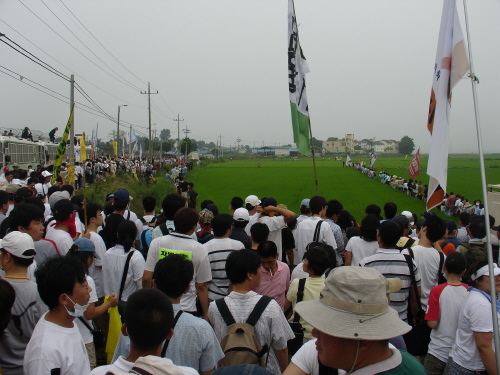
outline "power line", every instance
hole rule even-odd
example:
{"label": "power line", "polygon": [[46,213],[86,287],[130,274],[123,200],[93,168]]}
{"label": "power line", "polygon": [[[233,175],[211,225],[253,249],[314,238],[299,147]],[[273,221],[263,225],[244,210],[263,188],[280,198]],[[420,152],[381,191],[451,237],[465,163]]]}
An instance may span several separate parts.
{"label": "power line", "polygon": [[[26,57],[30,60],[34,62],[43,68],[65,80],[68,81],[70,80],[65,76],[58,73],[48,68],[44,65],[37,61],[32,58],[7,42],[5,40],[1,39],[0,40],[0,41],[16,51]],[[1,37],[5,36],[5,34],[0,34],[0,38]]]}
{"label": "power line", "polygon": [[71,14],[81,25],[99,44],[103,49],[107,52],[125,69],[142,83],[145,84],[145,81],[139,77],[131,71],[123,64],[120,61],[120,60],[113,55],[99,40],[80,20],[66,5],[62,0],[59,0],[60,2]]}
{"label": "power line", "polygon": [[0,36],[2,36],[9,41],[14,44],[33,57],[51,69],[59,74],[63,78],[67,80],[69,80],[69,77],[63,73],[53,67],[30,52],[4,34],[0,34]]}
{"label": "power line", "polygon": [[[45,0],[40,0],[45,7],[55,16],[72,35],[84,46],[88,49],[90,53],[91,53],[109,69],[112,71],[114,70],[103,60],[98,56],[70,29],[54,12],[44,1]],[[126,82],[133,86],[137,89],[141,89],[139,87],[134,85],[118,73],[114,72],[115,74]]]}
{"label": "power line", "polygon": [[63,40],[72,48],[94,65],[108,75],[119,82],[135,90],[137,88],[127,83],[122,81],[111,74],[105,70],[89,58],[79,50],[75,47],[72,44],[56,31],[42,19],[20,0],[18,0],[21,4],[37,18],[56,34]]}
{"label": "power line", "polygon": [[[18,31],[6,22],[0,18],[0,22],[2,22],[25,40],[36,48],[47,56],[51,58],[62,66],[71,71],[73,70],[57,59],[48,53],[32,42]],[[96,85],[79,74],[75,74],[82,80],[86,82],[102,92],[108,95],[117,99],[121,102],[125,102],[128,106],[133,106],[144,109],[146,107],[131,103],[123,99],[118,97],[103,89]],[[49,66],[51,65],[46,64]]]}

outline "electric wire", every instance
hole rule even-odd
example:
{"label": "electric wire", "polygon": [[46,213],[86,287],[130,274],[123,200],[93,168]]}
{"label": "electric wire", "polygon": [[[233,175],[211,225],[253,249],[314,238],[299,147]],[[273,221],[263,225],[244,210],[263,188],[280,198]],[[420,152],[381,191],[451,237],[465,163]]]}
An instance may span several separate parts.
{"label": "electric wire", "polygon": [[[114,70],[103,60],[88,47],[61,19],[55,13],[44,1],[45,0],[40,0],[42,3],[62,24],[81,44],[87,48],[89,52],[93,55],[109,69],[112,71]],[[123,76],[116,72],[113,73],[115,74],[123,80],[137,89],[139,90],[141,89],[137,86],[136,86],[123,77]]]}
{"label": "electric wire", "polygon": [[26,57],[30,60],[37,64],[48,71],[54,74],[67,81],[69,81],[69,78],[65,77],[65,76],[55,72],[45,66],[39,62],[35,60],[26,54],[19,50],[15,47],[9,44],[9,43],[2,39],[0,39],[0,41],[16,51]]}
{"label": "electric wire", "polygon": [[22,5],[38,19],[43,23],[63,40],[72,48],[76,51],[86,59],[106,74],[108,75],[119,82],[135,90],[139,88],[134,87],[127,83],[122,81],[111,74],[105,70],[89,58],[79,50],[75,47],[67,40],[42,19],[34,12],[20,0],[18,0]]}
{"label": "electric wire", "polygon": [[98,38],[94,36],[94,35],[80,20],[66,5],[62,0],[59,0],[60,2],[71,14],[81,25],[99,44],[103,49],[107,52],[125,69],[136,78],[143,84],[145,85],[145,81],[139,77],[131,71],[117,58],[100,42]]}
{"label": "electric wire", "polygon": [[[62,66],[72,72],[72,69],[48,53],[32,42],[9,24],[0,18],[0,22],[4,23],[7,26],[11,29],[21,37],[40,51],[52,59],[57,62]],[[86,82],[100,91],[118,100],[127,104],[128,105],[144,109],[147,107],[136,104],[127,101],[107,91],[96,85],[79,74],[75,73],[75,76],[78,76],[82,80]],[[47,66],[51,66],[50,65],[44,62]],[[42,62],[44,60],[38,59]],[[17,43],[13,42],[14,43],[17,45]]]}

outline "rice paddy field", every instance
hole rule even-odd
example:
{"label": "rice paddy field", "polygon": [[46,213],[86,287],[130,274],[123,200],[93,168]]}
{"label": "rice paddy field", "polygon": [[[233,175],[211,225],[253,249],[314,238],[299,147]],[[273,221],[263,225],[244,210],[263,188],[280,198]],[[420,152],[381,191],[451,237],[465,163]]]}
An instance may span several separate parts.
{"label": "rice paddy field", "polygon": [[[233,196],[245,197],[253,193],[259,197],[273,197],[293,211],[298,212],[301,200],[316,195],[312,159],[270,159],[263,158],[247,160],[229,160],[197,168],[188,174],[187,180],[195,184],[194,190],[199,193],[198,204],[207,198],[215,202],[221,212],[229,212],[229,203]],[[343,167],[343,163],[332,158],[316,158],[316,165],[319,189],[319,194],[328,199],[338,199],[359,221],[364,215],[364,209],[368,204],[375,203],[382,207],[386,201],[396,202],[399,211],[406,210],[419,214],[425,211],[425,202],[418,200],[366,176],[352,168]],[[466,196],[469,200],[482,199],[479,160],[478,155],[449,155],[448,190]],[[399,156],[380,156],[374,167],[378,172],[383,170],[391,174],[409,178],[407,170],[412,156],[406,158]],[[485,156],[487,184],[500,184],[500,154]],[[427,156],[421,155],[421,172],[417,180],[428,183],[428,178],[426,174]],[[352,158],[353,161],[364,160],[365,164],[369,164],[369,158]]]}

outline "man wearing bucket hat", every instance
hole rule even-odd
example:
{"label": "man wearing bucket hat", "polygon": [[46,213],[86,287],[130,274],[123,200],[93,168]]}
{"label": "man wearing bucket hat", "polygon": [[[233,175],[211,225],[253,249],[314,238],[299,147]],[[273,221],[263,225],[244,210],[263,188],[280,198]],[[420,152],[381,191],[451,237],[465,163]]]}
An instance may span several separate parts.
{"label": "man wearing bucket hat", "polygon": [[411,327],[399,319],[397,312],[389,307],[386,294],[397,291],[401,286],[400,279],[385,279],[381,273],[373,269],[358,267],[343,267],[332,270],[325,282],[325,287],[322,292],[320,299],[301,302],[297,304],[295,311],[313,327],[312,335],[317,338],[316,347],[321,364],[332,368],[345,370],[349,374],[410,374],[414,375],[425,374],[423,367],[416,359],[406,352],[388,347],[388,340],[402,335],[410,331]]}

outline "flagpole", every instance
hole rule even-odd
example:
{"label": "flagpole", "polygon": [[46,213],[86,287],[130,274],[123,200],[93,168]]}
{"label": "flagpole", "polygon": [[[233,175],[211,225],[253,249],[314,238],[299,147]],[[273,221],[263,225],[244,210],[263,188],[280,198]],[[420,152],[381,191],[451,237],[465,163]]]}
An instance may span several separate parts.
{"label": "flagpole", "polygon": [[311,140],[311,144],[312,156],[313,163],[314,177],[315,181],[316,195],[319,195],[319,190],[317,174],[315,159],[314,144],[313,146],[312,139],[313,139],[312,134],[312,129],[310,119],[310,115],[308,118],[310,136]]}
{"label": "flagpole", "polygon": [[[470,73],[468,75],[471,80],[474,108],[476,128],[479,153],[483,200],[484,204],[484,212],[485,224],[487,232],[486,240],[489,270],[489,275],[494,275],[493,255],[492,250],[490,234],[490,225],[486,179],[482,141],[482,137],[480,125],[479,112],[476,87],[478,82],[478,80],[474,72],[470,34],[469,31],[468,12],[467,11],[466,0],[463,1],[467,38],[470,69]],[[496,363],[497,372],[500,374],[500,340],[498,318],[496,305],[495,278],[490,276],[490,290],[492,317],[494,332],[494,340]]]}
{"label": "flagpole", "polygon": [[[307,106],[308,118],[308,122],[310,137],[310,144],[312,155],[313,165],[314,177],[315,181],[316,195],[319,195],[319,190],[317,174],[315,159],[314,145],[313,145],[312,141],[313,139],[312,134],[312,130],[310,118],[310,114]],[[297,27],[297,45],[300,49],[300,41],[298,29],[298,25],[296,25]],[[292,0],[294,18],[296,23],[296,19],[295,6],[294,1]]]}

